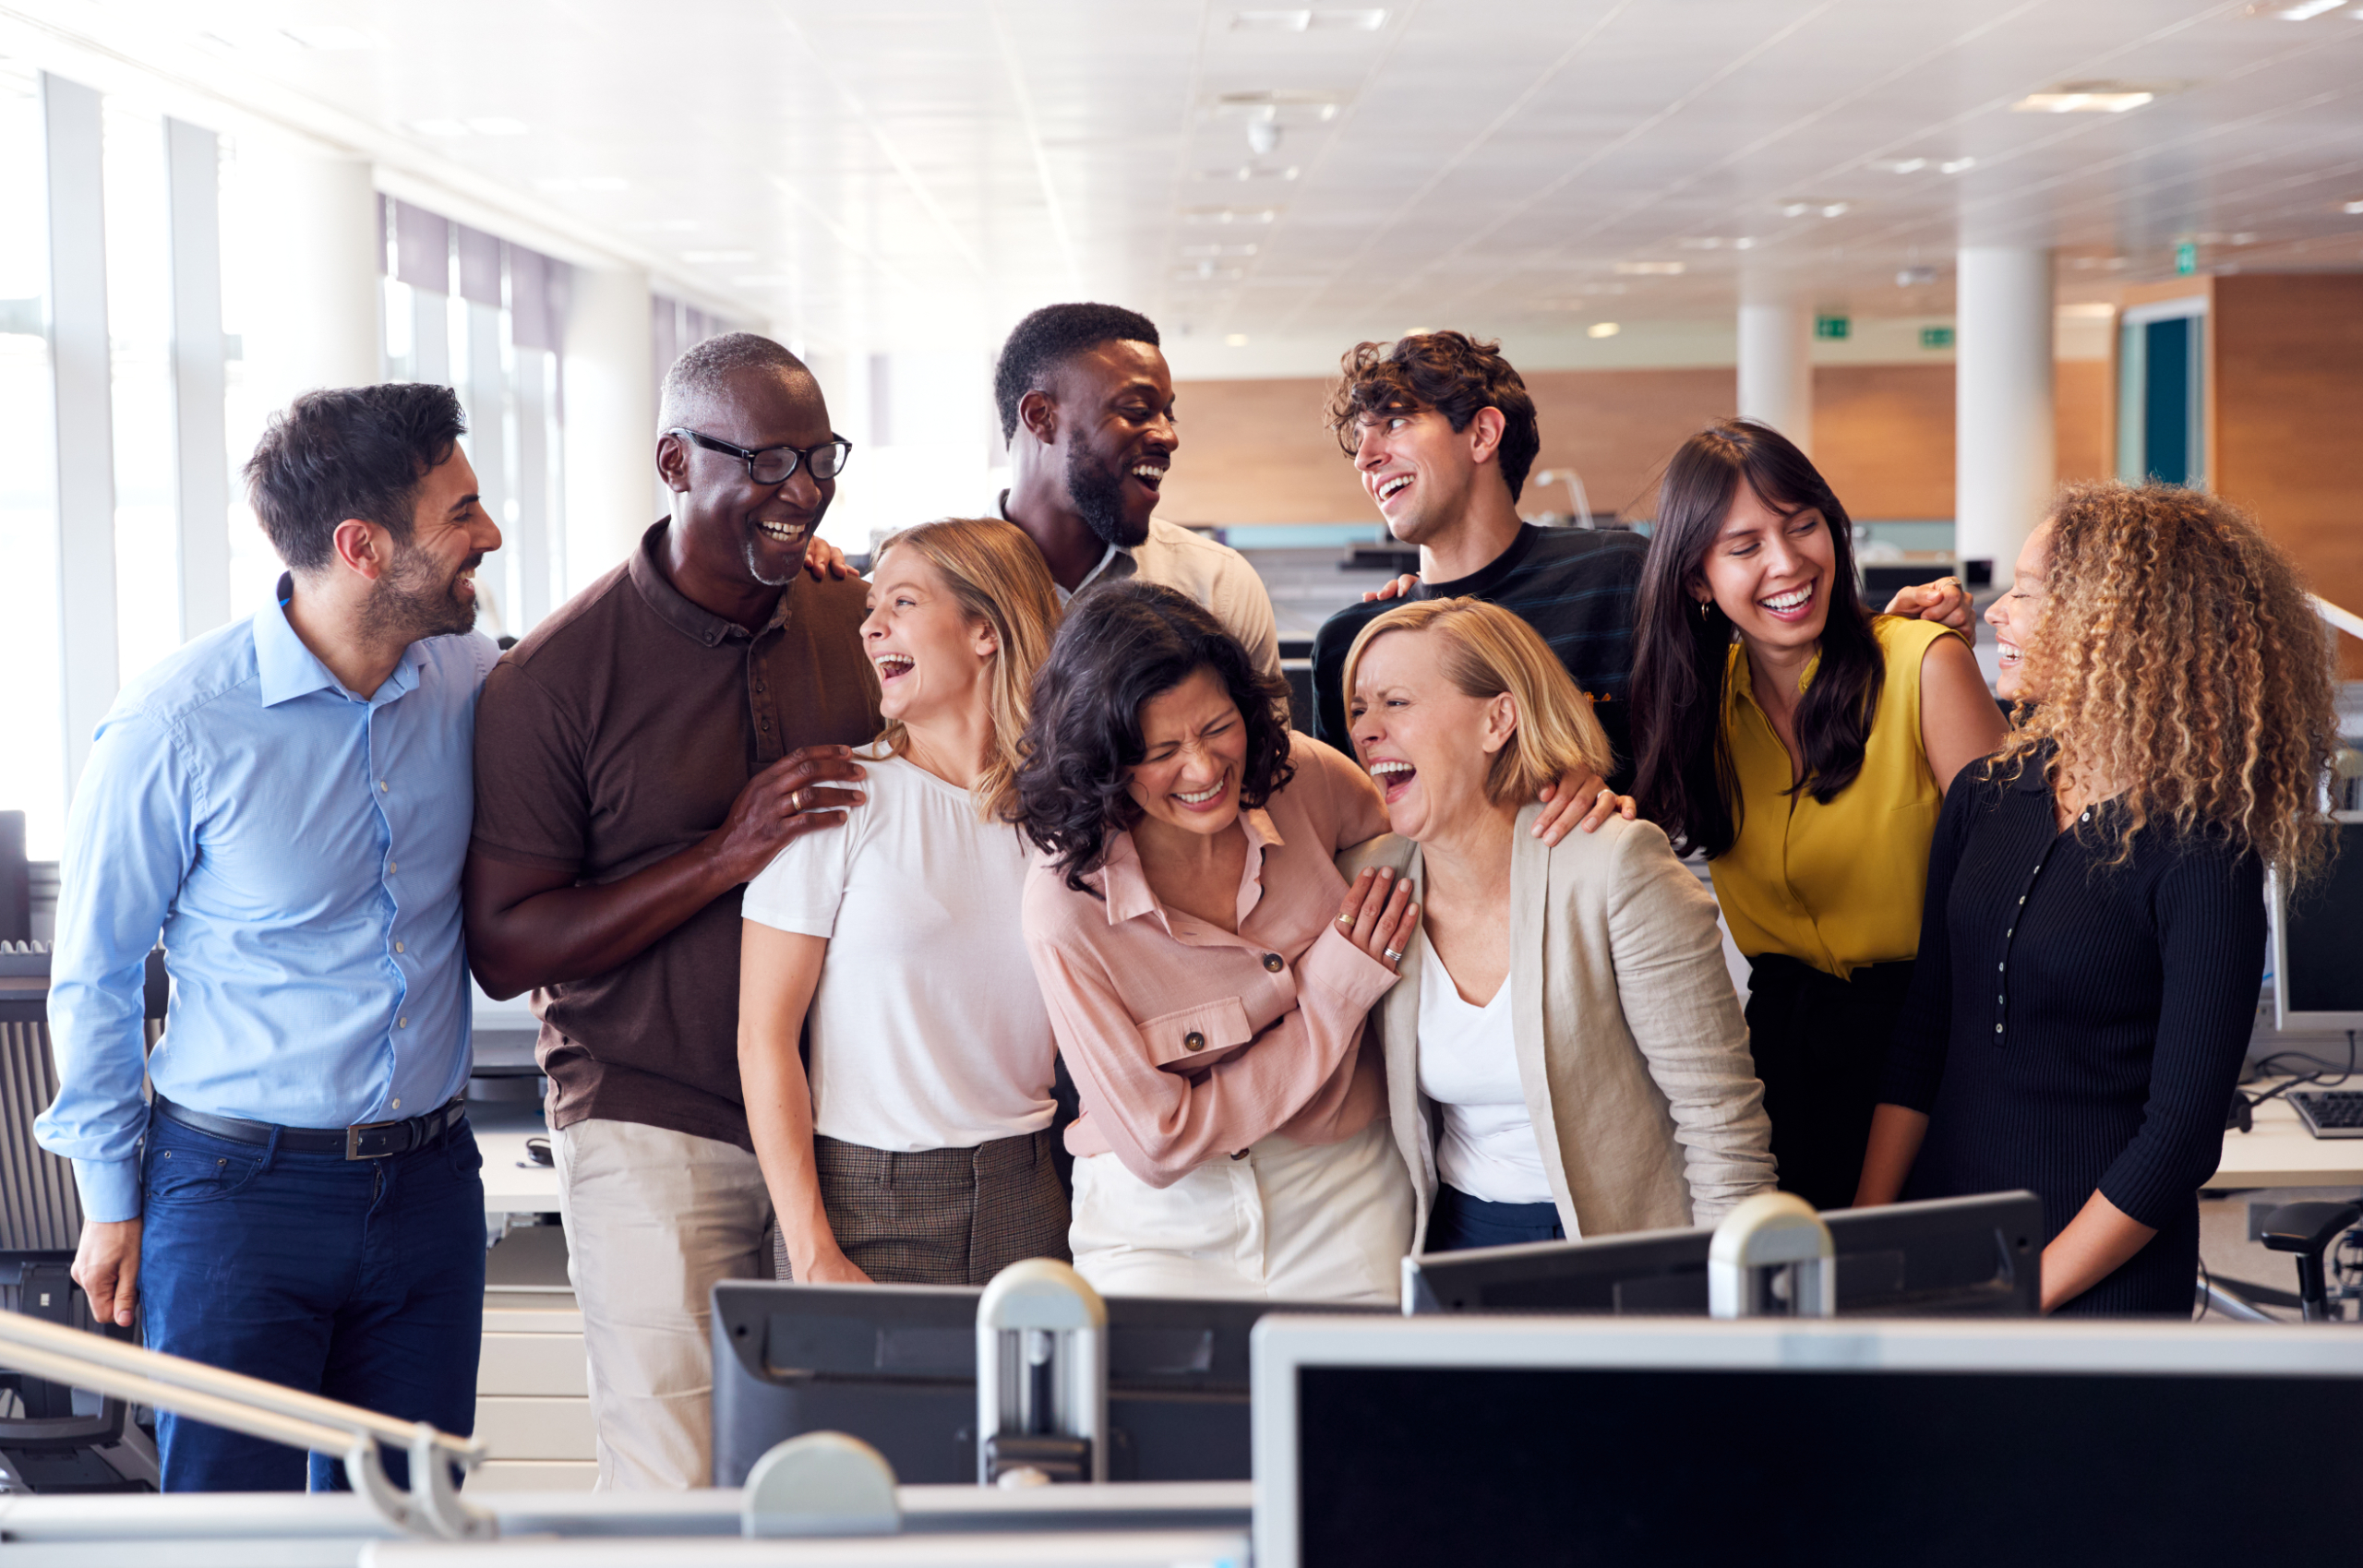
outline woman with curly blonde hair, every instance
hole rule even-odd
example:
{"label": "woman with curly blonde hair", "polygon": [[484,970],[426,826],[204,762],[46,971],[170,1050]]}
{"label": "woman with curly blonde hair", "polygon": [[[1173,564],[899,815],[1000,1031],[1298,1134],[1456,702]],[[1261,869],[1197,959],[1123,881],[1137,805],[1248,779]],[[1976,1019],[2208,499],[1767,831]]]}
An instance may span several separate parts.
{"label": "woman with curly blonde hair", "polygon": [[2296,881],[2317,872],[2329,850],[2317,797],[2337,736],[2327,646],[2293,567],[2248,517],[2218,498],[2170,485],[2071,487],[2021,555],[2014,587],[1988,613],[2002,651],[2001,695],[2018,700],[2019,730],[1994,760],[1963,772],[1949,790],[1932,851],[1916,982],[1893,1043],[1856,1204],[2026,1188],[2046,1207],[2040,1298],[2046,1312],[2189,1315],[2199,1245],[2196,1192],[2219,1158],[2224,1113],[2246,1050],[2263,964],[2265,866]]}

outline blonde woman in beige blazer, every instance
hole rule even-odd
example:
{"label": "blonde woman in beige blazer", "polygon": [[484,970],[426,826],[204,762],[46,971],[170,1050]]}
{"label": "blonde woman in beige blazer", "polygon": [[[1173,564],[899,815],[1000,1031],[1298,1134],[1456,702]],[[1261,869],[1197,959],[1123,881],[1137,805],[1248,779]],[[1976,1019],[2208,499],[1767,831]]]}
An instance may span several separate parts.
{"label": "blonde woman in beige blazer", "polygon": [[1372,1015],[1384,1052],[1392,1131],[1416,1187],[1415,1251],[1713,1223],[1740,1201],[1776,1184],[1766,1119],[1739,1004],[1721,957],[1715,903],[1652,824],[1614,819],[1551,848],[1532,833],[1538,787],[1574,767],[1607,773],[1608,746],[1586,701],[1536,631],[1493,604],[1458,598],[1407,604],[1369,623],[1349,651],[1345,677],[1355,754],[1386,796],[1392,833],[1348,851],[1338,865],[1349,880],[1368,866],[1392,866],[1408,883],[1421,919],[1399,961],[1401,979]]}

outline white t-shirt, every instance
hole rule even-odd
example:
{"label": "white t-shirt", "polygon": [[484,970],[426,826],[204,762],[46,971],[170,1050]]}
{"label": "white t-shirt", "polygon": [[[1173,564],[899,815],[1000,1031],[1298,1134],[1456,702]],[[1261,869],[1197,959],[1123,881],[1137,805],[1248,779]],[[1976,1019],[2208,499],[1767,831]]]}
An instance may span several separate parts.
{"label": "white t-shirt", "polygon": [[1438,1179],[1462,1192],[1485,1201],[1506,1203],[1547,1203],[1554,1201],[1517,1072],[1513,1031],[1510,980],[1506,976],[1493,997],[1481,1008],[1463,999],[1422,928],[1418,936],[1422,968],[1418,1037],[1418,1081],[1421,1093],[1442,1107],[1443,1131],[1436,1155]]}
{"label": "white t-shirt", "polygon": [[1050,1126],[1055,1046],[1048,1015],[1021,933],[1020,906],[1028,857],[1014,827],[981,822],[968,793],[875,746],[856,752],[866,772],[867,804],[852,809],[844,829],[810,832],[793,841],[746,888],[743,916],[776,928],[831,940],[808,1020],[816,1133],[846,1143],[896,1152],[969,1147]]}

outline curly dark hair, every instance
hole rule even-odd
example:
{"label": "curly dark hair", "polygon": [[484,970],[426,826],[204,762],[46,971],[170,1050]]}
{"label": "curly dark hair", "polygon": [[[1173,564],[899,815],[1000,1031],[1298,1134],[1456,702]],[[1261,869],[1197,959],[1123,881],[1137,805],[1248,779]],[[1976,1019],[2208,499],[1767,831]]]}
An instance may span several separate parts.
{"label": "curly dark hair", "polygon": [[1170,587],[1132,579],[1093,587],[1071,601],[1049,656],[1036,676],[1015,787],[1014,822],[1032,844],[1050,856],[1072,890],[1103,897],[1081,880],[1103,864],[1109,835],[1135,827],[1143,814],[1127,791],[1128,774],[1146,756],[1139,714],[1148,700],[1182,684],[1200,669],[1211,669],[1225,686],[1245,725],[1249,747],[1239,787],[1241,807],[1259,809],[1293,777],[1289,733],[1279,715],[1285,683],[1258,670],[1248,652],[1201,604]]}
{"label": "curly dark hair", "polygon": [[243,473],[250,503],[276,552],[291,571],[310,572],[325,569],[333,558],[333,536],[342,521],[358,518],[385,527],[400,545],[412,539],[415,502],[425,476],[450,458],[468,425],[459,398],[447,387],[412,382],[309,391],[271,419]]}
{"label": "curly dark hair", "polygon": [[1480,408],[1493,407],[1504,415],[1505,425],[1496,457],[1512,500],[1516,502],[1540,447],[1539,424],[1533,401],[1517,372],[1500,353],[1498,341],[1477,341],[1456,329],[1408,335],[1391,344],[1364,341],[1341,357],[1341,376],[1325,411],[1332,429],[1344,451],[1354,452],[1356,421],[1369,414],[1433,411],[1442,413],[1455,432],[1463,431]]}
{"label": "curly dark hair", "polygon": [[1049,373],[1082,353],[1108,341],[1135,341],[1159,347],[1158,329],[1145,317],[1122,307],[1093,303],[1067,303],[1040,307],[1028,315],[1014,328],[998,358],[994,377],[994,394],[1004,441],[1013,440],[1019,420],[1019,403],[1027,392],[1044,389]]}

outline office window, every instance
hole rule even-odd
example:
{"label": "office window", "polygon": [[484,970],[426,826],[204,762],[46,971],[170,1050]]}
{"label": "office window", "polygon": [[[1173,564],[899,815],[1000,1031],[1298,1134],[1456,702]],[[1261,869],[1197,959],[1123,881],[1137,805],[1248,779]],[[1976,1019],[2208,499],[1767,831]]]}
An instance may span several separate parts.
{"label": "office window", "polygon": [[120,677],[127,682],[181,645],[175,434],[172,366],[171,255],[164,142],[161,117],[110,97],[105,102],[103,127],[103,186],[115,491],[115,569]]}
{"label": "office window", "polygon": [[268,192],[254,189],[234,138],[223,137],[221,160],[222,325],[225,345],[225,456],[230,467],[230,615],[234,621],[252,615],[268,605],[283,568],[246,499],[243,470],[258,444],[272,409],[264,405],[248,380],[243,345],[248,324],[267,317],[270,307],[262,280],[250,265],[256,254],[255,234],[267,234],[273,219]]}
{"label": "office window", "polygon": [[36,79],[11,62],[0,61],[0,558],[9,569],[0,572],[0,808],[27,811],[30,855],[36,859],[55,859],[62,840],[65,802],[54,469],[52,384],[47,327],[47,237],[43,135]]}

